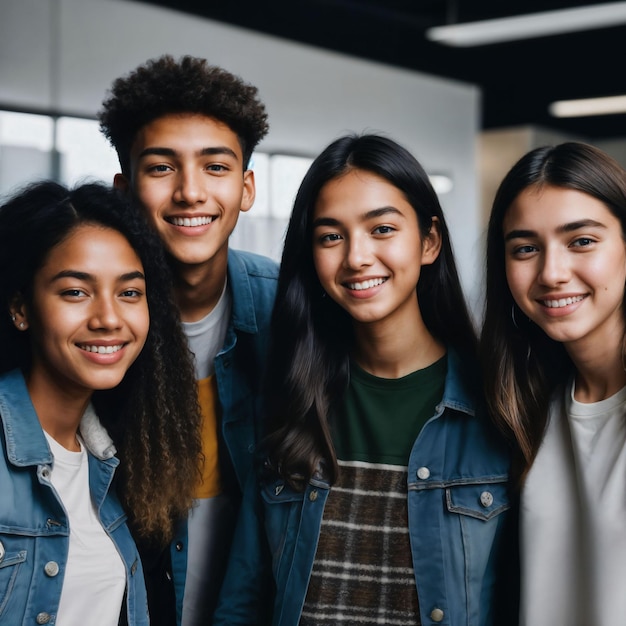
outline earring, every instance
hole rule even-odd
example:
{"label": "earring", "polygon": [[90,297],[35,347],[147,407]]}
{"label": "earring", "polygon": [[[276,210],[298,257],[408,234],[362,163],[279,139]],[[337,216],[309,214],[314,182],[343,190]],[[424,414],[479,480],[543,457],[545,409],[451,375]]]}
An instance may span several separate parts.
{"label": "earring", "polygon": [[16,320],[16,315],[14,314],[12,314],[10,315],[12,322],[15,322]]}
{"label": "earring", "polygon": [[19,326],[20,329],[24,329],[25,325],[25,323],[24,322],[20,322],[18,326]]}

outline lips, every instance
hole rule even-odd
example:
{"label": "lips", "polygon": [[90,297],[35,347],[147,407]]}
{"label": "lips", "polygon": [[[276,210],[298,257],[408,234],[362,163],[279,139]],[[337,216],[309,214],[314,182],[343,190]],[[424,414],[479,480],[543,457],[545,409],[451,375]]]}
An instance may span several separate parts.
{"label": "lips", "polygon": [[205,226],[213,222],[216,218],[213,216],[199,216],[195,217],[169,217],[165,220],[176,226],[191,227]]}
{"label": "lips", "polygon": [[543,305],[549,308],[561,308],[581,301],[587,296],[581,295],[577,296],[557,299],[543,300],[540,301]]}
{"label": "lips", "polygon": [[82,350],[93,353],[104,354],[112,354],[118,351],[124,347],[124,343],[120,344],[103,346],[105,345],[99,345],[79,344],[78,347]]}
{"label": "lips", "polygon": [[346,283],[346,286],[350,289],[359,291],[369,289],[377,286],[384,283],[389,279],[386,278],[376,278],[358,282]]}

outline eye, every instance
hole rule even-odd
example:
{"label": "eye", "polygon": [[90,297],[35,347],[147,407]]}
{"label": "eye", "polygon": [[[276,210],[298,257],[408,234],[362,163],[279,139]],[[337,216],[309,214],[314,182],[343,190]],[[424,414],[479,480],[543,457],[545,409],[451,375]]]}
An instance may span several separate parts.
{"label": "eye", "polygon": [[134,289],[130,288],[125,290],[120,294],[122,297],[129,298],[139,298],[143,296],[143,292],[137,289]]}
{"label": "eye", "polygon": [[375,228],[372,232],[375,234],[382,234],[380,235],[388,234],[394,232],[395,232],[395,228],[389,225],[380,225]]}
{"label": "eye", "polygon": [[513,256],[523,256],[531,254],[537,251],[538,248],[534,245],[530,244],[523,244],[525,245],[520,245],[514,248],[513,248],[512,252]]}
{"label": "eye", "polygon": [[324,243],[328,243],[338,241],[342,239],[342,238],[339,234],[335,233],[326,233],[328,234],[321,235],[319,238],[320,242]]}
{"label": "eye", "polygon": [[227,167],[221,164],[210,164],[207,166],[207,170],[214,172],[222,172],[229,171]]}
{"label": "eye", "polygon": [[147,170],[150,173],[157,174],[166,173],[172,170],[171,166],[164,164],[156,164],[148,167]]}
{"label": "eye", "polygon": [[85,291],[81,289],[75,288],[71,289],[68,289],[61,292],[61,295],[65,297],[72,298],[76,298],[83,297],[87,295]]}
{"label": "eye", "polygon": [[574,247],[587,247],[591,245],[595,242],[594,240],[588,237],[580,237],[573,241],[571,245]]}

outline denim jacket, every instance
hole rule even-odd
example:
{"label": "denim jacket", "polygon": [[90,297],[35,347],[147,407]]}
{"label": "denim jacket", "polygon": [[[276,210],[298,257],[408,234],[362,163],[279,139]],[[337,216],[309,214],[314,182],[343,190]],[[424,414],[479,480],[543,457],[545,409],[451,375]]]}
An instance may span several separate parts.
{"label": "denim jacket", "polygon": [[[69,548],[69,524],[66,512],[49,479],[53,458],[33,406],[21,371],[15,370],[0,376],[0,418],[3,428],[0,438],[3,452],[0,456],[0,626],[31,626],[37,624],[55,624],[63,583],[65,566]],[[124,562],[127,580],[126,591],[126,608],[129,626],[147,626],[149,622],[143,574],[137,550],[125,522],[126,517],[111,485],[118,459],[113,456],[115,451],[111,441],[92,411],[88,410],[81,424],[81,435],[88,450],[90,492],[104,529],[113,541]],[[97,623],[97,616],[85,616],[85,622]]]}
{"label": "denim jacket", "polygon": [[[408,465],[408,495],[409,533],[422,625],[477,626],[513,624],[515,618],[507,622],[495,617],[501,561],[508,558],[510,503],[508,479],[510,461],[507,448],[498,439],[483,415],[476,415],[459,358],[450,351],[443,399],[414,442]],[[257,477],[248,481],[229,565],[214,624],[272,624],[276,626],[292,626],[299,622],[313,565],[324,507],[330,486],[323,478],[313,478],[303,493],[292,490],[282,479]]]}
{"label": "denim jacket", "polygon": [[[230,490],[243,491],[247,477],[253,465],[253,453],[261,435],[261,388],[262,372],[268,349],[269,329],[278,278],[278,264],[270,258],[247,252],[228,249],[228,283],[232,296],[232,311],[224,344],[214,361],[221,415],[221,428],[220,455],[224,455],[230,460],[222,468],[231,467],[234,473]],[[187,524],[182,524],[171,546],[172,573],[176,597],[177,624],[181,622],[183,598],[187,565]]]}

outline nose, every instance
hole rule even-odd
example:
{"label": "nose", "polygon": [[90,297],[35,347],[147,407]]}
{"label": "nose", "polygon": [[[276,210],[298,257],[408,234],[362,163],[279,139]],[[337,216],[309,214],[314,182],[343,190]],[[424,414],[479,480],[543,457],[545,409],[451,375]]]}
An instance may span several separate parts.
{"label": "nose", "polygon": [[176,187],[174,194],[174,199],[176,203],[190,206],[206,201],[206,187],[205,189],[206,178],[201,171],[194,168],[185,168],[179,174]]}
{"label": "nose", "polygon": [[120,314],[118,305],[114,297],[102,295],[96,298],[92,305],[91,313],[88,326],[92,330],[114,330],[122,327],[122,318]]}
{"label": "nose", "polygon": [[567,258],[567,254],[564,250],[548,248],[544,252],[542,256],[540,269],[538,278],[540,283],[549,287],[556,286],[569,281],[571,275],[570,268]]}
{"label": "nose", "polygon": [[371,248],[367,241],[364,237],[354,236],[347,240],[344,262],[344,266],[348,269],[358,269],[372,264],[372,253]]}

